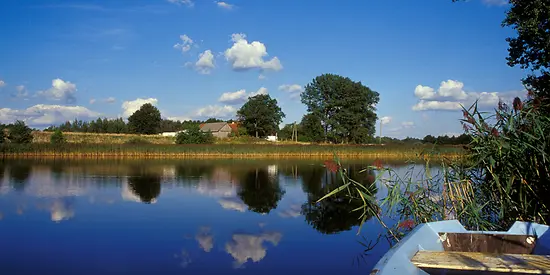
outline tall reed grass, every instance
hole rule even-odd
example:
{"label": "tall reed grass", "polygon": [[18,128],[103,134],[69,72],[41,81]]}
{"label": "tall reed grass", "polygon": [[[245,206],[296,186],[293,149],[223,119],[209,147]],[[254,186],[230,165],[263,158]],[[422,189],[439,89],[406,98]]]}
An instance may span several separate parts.
{"label": "tall reed grass", "polygon": [[[524,102],[516,97],[512,109],[501,102],[494,115],[480,112],[475,103],[470,109],[464,109],[464,128],[473,139],[467,147],[462,160],[439,158],[425,158],[425,169],[416,175],[409,173],[402,176],[376,162],[366,167],[364,171],[375,170],[377,174],[375,183],[379,185],[378,189],[388,190],[386,196],[379,200],[370,191],[374,189],[360,184],[347,176],[337,157],[332,161],[326,162],[325,166],[340,175],[344,183],[321,198],[318,202],[342,192],[351,201],[360,201],[363,205],[353,211],[361,211],[363,221],[368,217],[374,216],[387,230],[389,239],[396,242],[418,224],[441,220],[457,219],[467,228],[477,230],[506,230],[515,220],[532,221],[544,224],[548,224],[550,199],[547,195],[550,189],[550,114],[546,112],[548,101],[544,99],[530,98]],[[430,164],[433,159],[438,159],[441,168],[437,174],[433,175],[430,168]],[[387,227],[382,218],[392,217],[396,222],[395,226]],[[435,154],[428,151],[426,155]]]}
{"label": "tall reed grass", "polygon": [[[134,144],[99,144],[67,143],[60,146],[47,143],[32,143],[30,144],[7,144],[0,147],[0,152],[5,156],[67,156],[82,157],[87,156],[94,157],[109,156],[144,157],[153,156],[176,157],[252,157],[256,158],[267,157],[329,157],[336,153],[341,156],[352,157],[414,158],[421,158],[425,156],[421,154],[424,146],[356,146],[326,145],[307,145],[245,144],[219,144],[197,145],[170,145],[138,143]],[[458,147],[440,147],[438,150],[448,157],[457,157],[461,155],[462,149]]]}

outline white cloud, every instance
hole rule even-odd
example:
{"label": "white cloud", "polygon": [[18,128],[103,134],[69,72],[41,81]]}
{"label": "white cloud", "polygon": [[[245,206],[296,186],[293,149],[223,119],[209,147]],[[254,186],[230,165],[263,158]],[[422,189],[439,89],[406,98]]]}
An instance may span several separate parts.
{"label": "white cloud", "polygon": [[201,227],[195,238],[199,244],[200,247],[207,253],[211,251],[213,247],[213,237],[211,233],[210,232],[210,228],[206,227]]}
{"label": "white cloud", "polygon": [[429,99],[435,97],[435,93],[433,88],[426,86],[418,85],[415,89],[414,93],[417,98],[424,99]]}
{"label": "white cloud", "polygon": [[302,86],[298,84],[285,84],[280,86],[279,85],[279,90],[289,93],[291,98],[298,98],[303,90],[304,89],[303,86]]}
{"label": "white cloud", "polygon": [[76,85],[68,81],[66,82],[61,79],[57,78],[52,80],[52,87],[47,90],[38,92],[37,95],[46,97],[46,98],[54,100],[60,100],[64,99],[68,102],[74,102],[75,98],[75,93],[77,89]]}
{"label": "white cloud", "polygon": [[432,88],[427,86],[418,85],[415,89],[414,93],[417,98],[426,100],[427,99],[435,99],[446,98],[460,100],[466,99],[468,97],[467,93],[463,89],[464,85],[462,82],[453,80],[449,80],[445,81],[442,81],[439,88],[437,92]]}
{"label": "white cloud", "polygon": [[237,110],[235,107],[228,105],[221,106],[217,105],[211,105],[203,107],[197,110],[196,109],[195,116],[198,117],[213,117],[224,118],[233,117],[235,114]]}
{"label": "white cloud", "polygon": [[250,93],[249,97],[253,97],[259,95],[267,95],[268,93],[268,89],[264,87],[262,87],[258,89],[258,91]]}
{"label": "white cloud", "polygon": [[449,80],[445,81],[442,81],[437,92],[431,87],[419,85],[415,88],[414,94],[420,100],[411,109],[415,111],[436,110],[461,110],[462,106],[467,107],[471,106],[477,99],[479,107],[495,107],[500,100],[507,102],[513,100],[514,97],[525,95],[524,91],[515,91],[502,93],[496,92],[466,92],[464,89],[464,85],[462,82],[454,80]]}
{"label": "white cloud", "polygon": [[234,43],[231,47],[224,52],[226,59],[231,63],[234,70],[246,70],[250,69],[271,70],[277,71],[282,69],[282,65],[279,59],[276,56],[269,60],[264,60],[264,57],[268,56],[267,50],[265,45],[257,40],[250,43],[246,40],[246,35],[241,33],[236,34],[232,34],[231,39]]}
{"label": "white cloud", "polygon": [[227,92],[222,94],[218,100],[220,102],[227,104],[240,104],[246,102],[247,98],[247,95],[246,90],[242,89],[241,90],[234,92]]}
{"label": "white cloud", "polygon": [[12,97],[20,98],[24,98],[28,97],[29,94],[25,86],[23,85],[20,85],[16,86],[16,93],[12,95],[14,96]]}
{"label": "white cloud", "polygon": [[226,2],[221,1],[217,1],[215,2],[218,7],[225,9],[230,10],[234,8],[234,5],[232,4],[230,4]]}
{"label": "white cloud", "polygon": [[392,120],[392,117],[386,116],[380,118],[380,123],[383,125],[389,124]]}
{"label": "white cloud", "polygon": [[95,100],[97,99],[93,98],[89,100],[89,104],[93,104],[97,101]]}
{"label": "white cloud", "polygon": [[128,117],[132,115],[135,111],[139,110],[141,106],[147,103],[149,103],[155,106],[158,102],[159,101],[155,98],[149,98],[145,99],[141,98],[137,98],[137,99],[130,101],[124,101],[121,107],[122,107],[123,111],[123,116],[127,118]]}
{"label": "white cloud", "polygon": [[269,242],[276,247],[282,238],[282,234],[278,232],[271,232],[269,233],[264,233],[256,235],[250,234],[233,234],[231,242],[226,243],[225,249],[235,260],[235,267],[240,267],[249,260],[253,262],[259,262],[267,255],[267,248],[262,244],[265,242]]}
{"label": "white cloud", "polygon": [[509,1],[507,0],[482,0],[483,3],[488,6],[504,6],[508,5]]}
{"label": "white cloud", "polygon": [[266,79],[266,76],[262,74],[261,73],[258,77],[259,80],[263,80]]}
{"label": "white cloud", "polygon": [[446,101],[429,101],[421,100],[411,108],[415,111],[432,110],[459,110],[462,108],[460,102]]}
{"label": "white cloud", "polygon": [[117,100],[113,97],[109,97],[105,99],[104,102],[107,103],[113,103]]}
{"label": "white cloud", "polygon": [[6,86],[6,85],[5,81],[1,80],[0,81],[0,88]]}
{"label": "white cloud", "polygon": [[188,116],[171,116],[173,117],[168,117],[169,120],[178,121],[178,120],[181,121],[187,121],[192,120],[192,118]]}
{"label": "white cloud", "polygon": [[169,2],[173,4],[180,5],[185,5],[189,7],[193,7],[194,6],[194,2],[191,0],[166,0]]}
{"label": "white cloud", "polygon": [[67,220],[73,217],[74,217],[74,211],[71,206],[70,204],[63,200],[55,200],[53,204],[50,209],[51,213],[51,220],[55,222],[59,222],[65,220]]}
{"label": "white cloud", "polygon": [[415,123],[414,125],[414,122],[408,121],[404,121],[406,122],[402,122],[401,125],[404,128],[409,128],[414,127]]}
{"label": "white cloud", "polygon": [[293,204],[287,209],[280,212],[279,211],[279,216],[285,218],[296,218],[300,216],[301,216],[301,205],[295,204]]}
{"label": "white cloud", "polygon": [[184,53],[190,50],[192,45],[194,44],[194,42],[190,37],[185,34],[181,35],[180,34],[180,38],[181,42],[175,44],[173,47],[180,50]]}
{"label": "white cloud", "polygon": [[198,72],[202,74],[210,74],[211,70],[215,68],[214,61],[214,56],[211,51],[212,50],[207,50],[205,51],[199,55],[199,60],[195,63],[195,67]]}
{"label": "white cloud", "polygon": [[223,198],[218,200],[218,202],[222,207],[223,208],[229,210],[234,210],[240,212],[245,212],[247,208],[243,201],[239,199],[234,197],[229,197],[227,198]]}
{"label": "white cloud", "polygon": [[225,104],[236,105],[241,104],[247,101],[249,97],[251,97],[262,94],[267,96],[268,92],[268,89],[264,87],[260,87],[256,92],[247,93],[246,90],[242,89],[238,91],[234,92],[227,92],[222,94],[218,100],[220,102]]}
{"label": "white cloud", "polygon": [[17,120],[22,120],[31,126],[46,126],[59,124],[69,120],[72,120],[76,118],[81,119],[86,119],[98,117],[99,113],[90,110],[81,106],[72,106],[50,105],[38,104],[23,110],[19,110],[7,108],[0,108],[0,123],[11,123]]}

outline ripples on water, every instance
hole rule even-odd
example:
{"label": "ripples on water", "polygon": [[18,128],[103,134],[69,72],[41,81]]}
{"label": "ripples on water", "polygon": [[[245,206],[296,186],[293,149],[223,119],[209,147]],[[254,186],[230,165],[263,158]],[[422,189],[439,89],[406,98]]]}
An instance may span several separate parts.
{"label": "ripples on water", "polygon": [[[366,274],[389,247],[383,241],[362,258],[364,247],[358,243],[357,229],[359,213],[349,213],[358,206],[336,198],[317,204],[313,203],[338,183],[337,177],[322,167],[322,161],[251,161],[217,161],[213,160],[161,161],[156,160],[138,161],[103,160],[97,161],[9,160],[0,163],[0,274],[248,274],[333,274]],[[356,172],[373,162],[366,160],[346,164],[357,180],[367,183],[374,178],[372,174]],[[374,220],[369,220],[362,229],[362,237],[375,240],[383,230]]]}

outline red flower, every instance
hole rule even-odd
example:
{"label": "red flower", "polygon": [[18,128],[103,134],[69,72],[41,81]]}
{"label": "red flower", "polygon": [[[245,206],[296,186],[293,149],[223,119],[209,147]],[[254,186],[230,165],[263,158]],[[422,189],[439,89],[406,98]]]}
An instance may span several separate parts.
{"label": "red flower", "polygon": [[381,160],[380,159],[376,159],[373,164],[373,167],[374,165],[377,169],[381,169],[383,168],[383,164]]}
{"label": "red flower", "polygon": [[470,116],[468,112],[465,110],[463,110],[463,117],[466,119]]}
{"label": "red flower", "polygon": [[339,169],[340,168],[339,165],[332,160],[326,160],[328,161],[324,161],[324,165],[329,171],[333,172],[337,172]]}
{"label": "red flower", "polygon": [[498,137],[499,135],[499,133],[497,129],[495,128],[492,129],[492,134],[493,136]]}
{"label": "red flower", "polygon": [[403,221],[398,224],[398,228],[405,229],[409,230],[415,227],[415,223],[414,221],[409,219],[410,220],[407,220]]}
{"label": "red flower", "polygon": [[516,97],[513,102],[513,109],[516,111],[521,111],[523,107],[523,103],[519,97]]}

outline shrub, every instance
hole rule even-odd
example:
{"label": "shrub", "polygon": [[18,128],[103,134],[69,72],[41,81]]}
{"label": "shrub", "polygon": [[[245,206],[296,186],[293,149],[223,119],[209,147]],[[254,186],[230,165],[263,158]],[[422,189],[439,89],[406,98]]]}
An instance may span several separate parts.
{"label": "shrub", "polygon": [[[473,165],[470,177],[475,184],[480,202],[486,204],[484,210],[489,218],[501,228],[505,228],[517,220],[535,221],[541,223],[548,223],[550,219],[550,198],[546,195],[550,190],[550,128],[550,115],[547,110],[549,105],[547,100],[530,93],[530,97],[525,101],[515,98],[512,107],[500,102],[495,115],[489,116],[482,115],[475,104],[470,110],[464,110],[464,128],[473,139],[468,148],[470,159]],[[491,126],[490,121],[496,121]]]}
{"label": "shrub", "polygon": [[6,129],[5,125],[1,124],[0,125],[0,144],[4,143],[7,136],[5,132],[6,130]]}
{"label": "shrub", "polygon": [[176,139],[176,144],[210,144],[214,143],[215,139],[211,132],[202,132],[197,125],[196,127],[192,127],[184,131],[177,134]]}
{"label": "shrub", "polygon": [[50,143],[55,144],[62,144],[66,143],[66,139],[62,131],[58,129],[54,131],[54,132],[50,137]]}
{"label": "shrub", "polygon": [[32,131],[23,121],[17,120],[16,122],[8,127],[9,131],[8,139],[13,143],[23,144],[27,143],[31,143],[33,139]]}
{"label": "shrub", "polygon": [[144,145],[151,144],[151,142],[150,141],[140,137],[133,137],[131,138],[125,142],[123,143],[125,144],[140,145]]}

